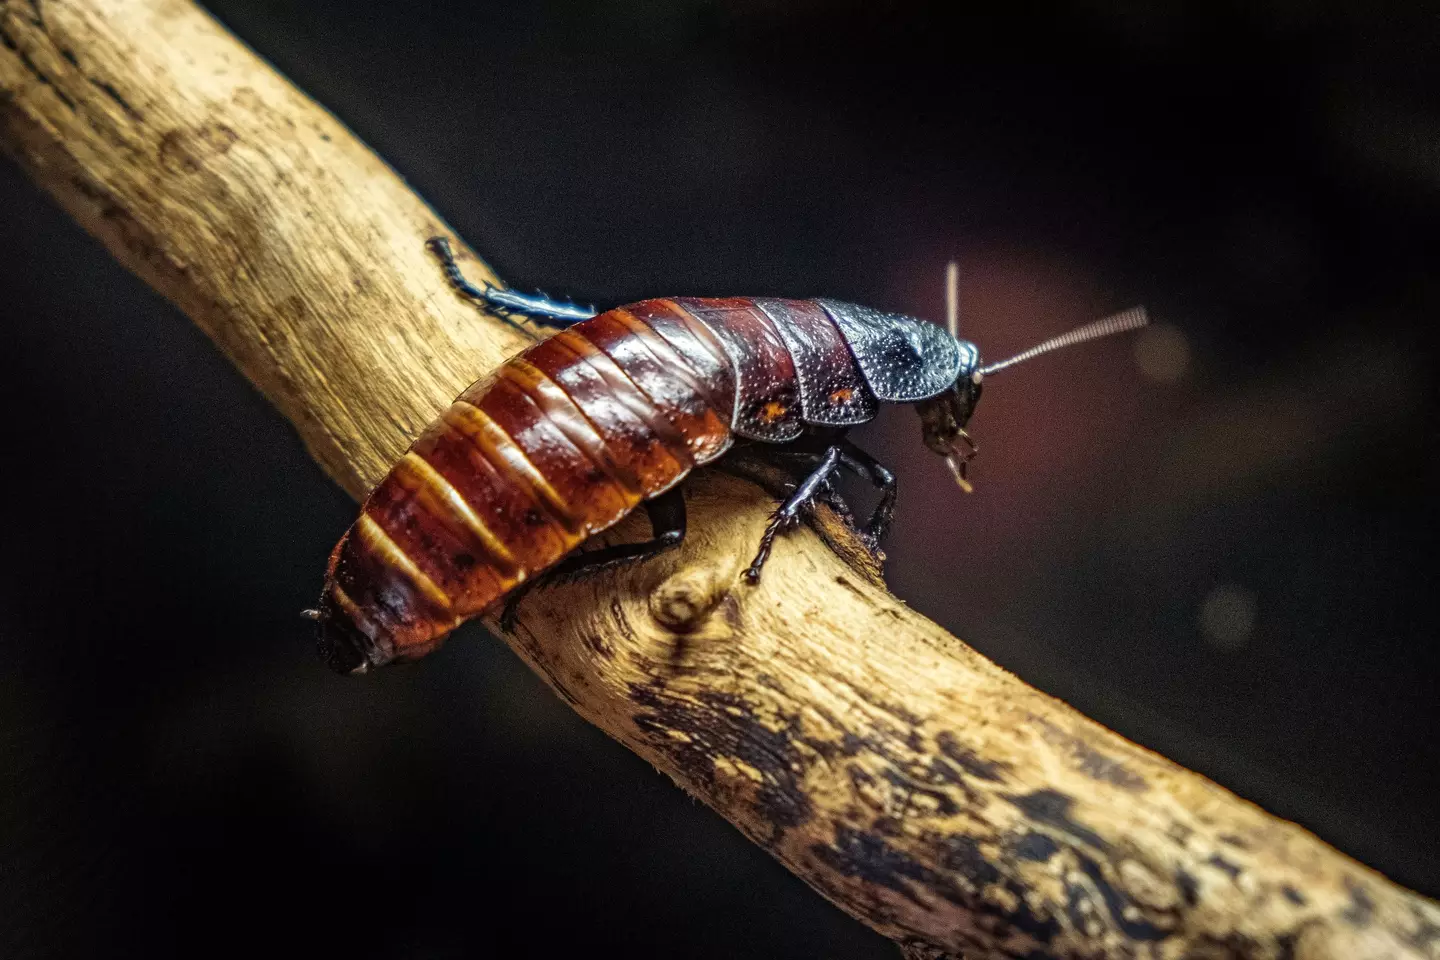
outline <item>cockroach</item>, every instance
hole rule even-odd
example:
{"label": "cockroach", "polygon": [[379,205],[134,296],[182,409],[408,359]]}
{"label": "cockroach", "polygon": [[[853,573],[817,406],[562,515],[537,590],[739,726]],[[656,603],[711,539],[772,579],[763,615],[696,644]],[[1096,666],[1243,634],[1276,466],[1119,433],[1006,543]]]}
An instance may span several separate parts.
{"label": "cockroach", "polygon": [[[350,672],[420,657],[434,650],[457,625],[502,601],[513,602],[539,576],[570,575],[654,556],[681,543],[685,534],[685,503],[677,485],[695,468],[715,461],[741,439],[802,466],[803,477],[774,512],[744,577],[757,583],[776,536],[796,524],[819,497],[838,497],[831,478],[846,469],[879,489],[880,501],[860,533],[878,544],[893,515],[898,487],[893,473],[846,438],[847,429],[874,419],[881,403],[915,404],[925,445],[945,460],[958,484],[969,493],[968,465],[977,449],[966,429],[987,377],[1046,352],[1145,325],[1145,309],[1133,308],[1071,331],[998,363],[984,364],[975,345],[957,337],[956,268],[947,271],[947,326],[830,299],[728,298],[652,298],[605,311],[466,281],[443,237],[428,241],[455,292],[504,316],[527,318],[556,331],[471,385],[418,439],[365,501],[359,518],[332,551],[316,619],[320,653],[335,670]],[[647,509],[654,535],[648,540],[575,553],[584,540],[614,525],[638,506]]]}

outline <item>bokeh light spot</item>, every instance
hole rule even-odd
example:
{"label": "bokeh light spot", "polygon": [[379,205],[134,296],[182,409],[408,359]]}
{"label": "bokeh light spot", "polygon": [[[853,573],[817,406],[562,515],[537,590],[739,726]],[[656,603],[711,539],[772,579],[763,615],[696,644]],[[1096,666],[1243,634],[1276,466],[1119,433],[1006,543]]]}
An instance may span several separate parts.
{"label": "bokeh light spot", "polygon": [[1253,631],[1257,612],[1256,597],[1253,592],[1235,584],[1220,584],[1213,588],[1205,598],[1200,611],[1200,624],[1208,642],[1218,650],[1236,650],[1246,645]]}
{"label": "bokeh light spot", "polygon": [[1188,369],[1190,357],[1188,338],[1176,327],[1169,324],[1155,324],[1143,329],[1136,338],[1134,348],[1134,358],[1142,374],[1150,380],[1163,383],[1172,383],[1181,379]]}

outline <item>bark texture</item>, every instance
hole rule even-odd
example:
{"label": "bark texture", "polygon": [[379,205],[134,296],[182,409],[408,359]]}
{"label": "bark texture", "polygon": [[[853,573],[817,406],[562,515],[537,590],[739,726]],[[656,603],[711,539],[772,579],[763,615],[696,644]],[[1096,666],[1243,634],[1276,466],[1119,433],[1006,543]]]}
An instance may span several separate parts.
{"label": "bark texture", "polygon": [[[739,578],[773,503],[750,481],[709,471],[688,488],[691,536],[683,550],[632,570],[535,593],[522,607],[518,632],[505,638],[576,710],[675,778],[843,909],[903,944],[910,957],[1324,960],[1440,960],[1440,908],[1200,777],[1124,740],[1001,670],[884,592],[852,542],[847,564],[807,530],[783,539],[758,589]],[[465,385],[528,343],[513,327],[483,320],[450,293],[422,244],[446,226],[373,152],[185,0],[0,0],[0,144],[123,262],[191,315],[291,421],[316,457],[351,494],[362,496]],[[489,274],[460,247],[473,278]],[[847,549],[843,532],[831,527],[824,535]]]}

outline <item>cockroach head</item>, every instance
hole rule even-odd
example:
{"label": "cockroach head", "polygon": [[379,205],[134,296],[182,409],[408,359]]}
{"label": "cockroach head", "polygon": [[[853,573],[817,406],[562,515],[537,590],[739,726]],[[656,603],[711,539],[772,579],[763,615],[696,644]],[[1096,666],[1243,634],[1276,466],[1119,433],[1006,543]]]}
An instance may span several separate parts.
{"label": "cockroach head", "polygon": [[959,349],[961,360],[956,381],[949,389],[916,405],[921,418],[924,442],[932,451],[944,457],[958,484],[967,493],[974,492],[967,475],[968,464],[979,450],[965,429],[980,396],[983,379],[987,376],[1056,350],[1143,327],[1150,322],[1145,307],[1135,307],[1079,327],[997,363],[981,364],[975,346],[959,338],[958,264],[952,260],[947,266],[945,280],[946,330]]}
{"label": "cockroach head", "polygon": [[982,393],[983,375],[974,361],[963,364],[955,382],[941,394],[917,403],[916,408],[921,420],[923,441],[928,448],[945,459],[959,485],[967,492],[972,492],[967,476],[967,465],[978,450],[965,429]]}

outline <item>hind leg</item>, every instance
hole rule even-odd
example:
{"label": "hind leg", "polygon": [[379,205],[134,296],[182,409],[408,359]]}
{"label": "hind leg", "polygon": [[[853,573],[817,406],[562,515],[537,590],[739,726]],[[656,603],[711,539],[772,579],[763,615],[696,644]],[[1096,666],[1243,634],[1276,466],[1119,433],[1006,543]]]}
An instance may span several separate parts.
{"label": "hind leg", "polygon": [[798,524],[802,510],[808,509],[822,493],[841,460],[840,446],[831,446],[823,454],[818,465],[796,488],[774,513],[762,536],[756,555],[745,573],[746,580],[752,585],[759,582],[762,569],[769,557],[776,537],[782,532]]}
{"label": "hind leg", "polygon": [[647,559],[681,544],[686,534],[686,512],[682,491],[677,487],[643,504],[652,525],[652,538],[641,542],[610,545],[596,550],[573,553],[557,565],[511,593],[507,599],[500,619],[501,627],[508,632],[514,628],[518,603],[530,590],[560,582],[570,582],[602,570]]}
{"label": "hind leg", "polygon": [[486,284],[483,288],[477,287],[464,277],[455,259],[448,238],[437,236],[429,239],[425,245],[438,259],[451,287],[463,296],[488,307],[495,313],[508,320],[515,315],[524,316],[542,325],[562,329],[596,315],[595,309],[566,301],[553,300],[542,293],[527,294]]}

